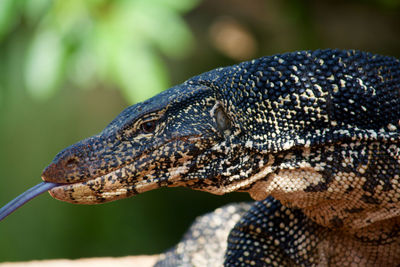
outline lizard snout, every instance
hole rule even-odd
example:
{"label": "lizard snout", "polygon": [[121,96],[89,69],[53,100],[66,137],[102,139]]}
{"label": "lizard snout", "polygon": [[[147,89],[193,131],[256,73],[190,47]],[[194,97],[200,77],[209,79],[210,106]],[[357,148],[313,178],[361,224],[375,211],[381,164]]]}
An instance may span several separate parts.
{"label": "lizard snout", "polygon": [[53,160],[44,170],[42,174],[42,180],[47,182],[60,183],[70,183],[81,182],[90,178],[93,174],[91,175],[89,168],[87,168],[88,164],[84,164],[88,161],[87,153],[88,145],[79,143],[74,145],[67,148],[58,154]]}

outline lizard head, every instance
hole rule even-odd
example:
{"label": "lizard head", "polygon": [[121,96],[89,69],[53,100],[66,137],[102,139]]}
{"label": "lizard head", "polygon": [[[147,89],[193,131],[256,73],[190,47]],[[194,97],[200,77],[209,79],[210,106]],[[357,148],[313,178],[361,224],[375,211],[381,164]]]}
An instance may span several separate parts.
{"label": "lizard head", "polygon": [[106,202],[128,197],[150,190],[165,186],[184,186],[196,189],[203,189],[214,192],[220,186],[217,179],[216,170],[208,167],[219,161],[218,157],[225,158],[223,143],[227,142],[234,126],[224,106],[211,86],[192,80],[181,85],[171,88],[144,102],[128,107],[120,114],[99,134],[81,141],[60,152],[42,174],[42,179],[46,182],[58,183],[62,185],[50,190],[50,194],[57,199],[73,203],[92,204]]}

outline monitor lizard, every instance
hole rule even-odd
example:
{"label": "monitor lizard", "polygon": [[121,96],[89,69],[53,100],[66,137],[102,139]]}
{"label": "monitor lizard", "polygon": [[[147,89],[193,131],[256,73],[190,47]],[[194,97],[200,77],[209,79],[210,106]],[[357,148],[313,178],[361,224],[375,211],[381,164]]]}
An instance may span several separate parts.
{"label": "monitor lizard", "polygon": [[226,249],[222,258],[224,266],[336,266],[345,265],[360,266],[373,265],[392,266],[400,263],[400,148],[400,63],[398,59],[354,50],[326,50],[294,52],[259,58],[232,66],[215,69],[192,78],[145,101],[127,108],[100,133],[71,146],[60,152],[43,172],[42,177],[46,184],[55,183],[49,191],[54,198],[72,203],[97,204],[128,197],[161,187],[183,186],[216,194],[223,194],[235,191],[248,192],[255,202],[244,211],[228,235]]}

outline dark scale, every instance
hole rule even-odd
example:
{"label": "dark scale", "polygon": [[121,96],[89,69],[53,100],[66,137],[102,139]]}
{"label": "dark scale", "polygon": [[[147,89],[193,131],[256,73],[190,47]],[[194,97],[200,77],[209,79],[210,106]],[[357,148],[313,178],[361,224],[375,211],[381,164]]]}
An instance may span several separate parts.
{"label": "dark scale", "polygon": [[235,191],[247,192],[257,201],[251,204],[227,206],[197,220],[180,244],[161,256],[157,266],[287,266],[395,266],[400,264],[400,61],[394,58],[350,50],[317,50],[295,52],[261,58],[229,67],[219,68],[197,76],[146,101],[127,108],[99,134],[84,140],[60,152],[42,174],[44,184],[54,198],[74,203],[96,204],[128,197],[164,186],[183,186],[216,194],[223,194]]}
{"label": "dark scale", "polygon": [[[228,250],[225,265],[232,266],[265,266],[269,265],[288,266],[308,266],[318,264],[318,250],[317,246],[328,230],[321,227],[311,221],[298,209],[290,209],[286,208],[278,201],[270,197],[262,201],[255,203],[249,211],[241,219],[232,230],[228,238]],[[299,246],[298,239],[304,240],[302,246]],[[296,224],[292,221],[296,217]],[[246,250],[241,249],[246,245]],[[302,250],[307,251],[307,253],[302,253]]]}

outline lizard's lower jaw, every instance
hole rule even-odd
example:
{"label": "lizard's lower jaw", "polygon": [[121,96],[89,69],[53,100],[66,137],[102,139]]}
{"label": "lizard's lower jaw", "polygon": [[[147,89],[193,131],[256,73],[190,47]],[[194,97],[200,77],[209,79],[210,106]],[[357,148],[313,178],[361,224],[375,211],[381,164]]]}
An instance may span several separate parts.
{"label": "lizard's lower jaw", "polygon": [[49,190],[51,196],[56,199],[76,204],[98,204],[108,202],[133,196],[134,195],[160,187],[156,180],[150,181],[146,180],[138,181],[132,184],[127,183],[127,181],[123,179],[115,179],[118,177],[117,176],[110,174],[102,176],[83,182],[61,185]]}

